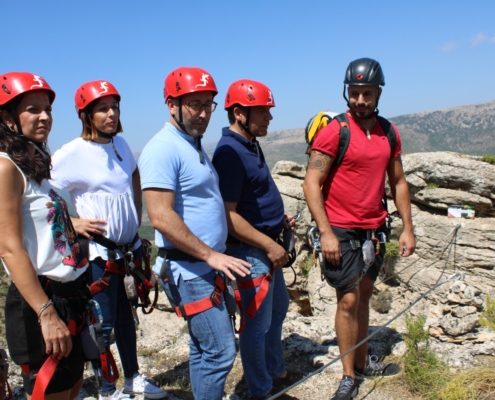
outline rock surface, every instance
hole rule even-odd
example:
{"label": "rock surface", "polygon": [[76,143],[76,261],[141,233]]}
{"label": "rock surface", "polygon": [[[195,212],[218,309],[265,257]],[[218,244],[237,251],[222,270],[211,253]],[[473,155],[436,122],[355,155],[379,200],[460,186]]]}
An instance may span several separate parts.
{"label": "rock surface", "polygon": [[[404,314],[394,320],[397,315],[413,304],[409,311],[413,316],[426,315],[425,327],[429,332],[431,349],[453,369],[465,369],[488,362],[495,366],[495,331],[479,326],[479,316],[484,308],[485,294],[495,297],[495,218],[491,218],[495,196],[495,166],[482,162],[479,158],[450,153],[422,153],[405,155],[403,163],[411,190],[413,220],[417,242],[417,251],[412,257],[388,259],[383,282],[377,281],[374,297],[384,294],[391,299],[389,312],[370,311],[370,333],[375,335],[368,341],[372,354],[389,355],[396,361],[406,350],[401,336],[406,332]],[[301,215],[296,232],[297,259],[294,265],[296,282],[288,289],[292,300],[283,329],[283,339],[286,361],[290,367],[309,373],[327,364],[327,368],[289,392],[293,399],[314,400],[329,398],[336,388],[342,372],[334,324],[336,305],[335,293],[321,277],[321,272],[306,241],[306,233],[313,224],[302,191],[305,167],[292,162],[283,161],[276,164],[271,173],[282,195],[286,212],[292,214],[300,211]],[[139,315],[141,323],[137,331],[140,370],[155,380],[169,392],[168,399],[191,398],[188,382],[188,369],[189,337],[186,324],[173,313],[165,296],[161,292],[157,309],[150,315]],[[367,380],[360,389],[359,399],[412,399],[417,398],[398,386],[377,385]],[[234,367],[227,381],[225,399],[237,400],[246,398],[247,392],[242,380],[242,367],[238,354]],[[452,203],[470,204],[476,207],[477,217],[473,220],[447,218],[445,208]],[[78,400],[94,398],[97,394],[90,369],[86,369],[86,379]],[[11,365],[11,383],[15,390],[15,399],[24,399],[19,367]],[[393,233],[397,238],[402,229],[401,218],[394,218]],[[285,268],[284,273],[287,284],[294,282],[294,271]],[[113,344],[112,351],[119,363],[117,348]],[[396,211],[393,202],[389,201],[389,212]]]}

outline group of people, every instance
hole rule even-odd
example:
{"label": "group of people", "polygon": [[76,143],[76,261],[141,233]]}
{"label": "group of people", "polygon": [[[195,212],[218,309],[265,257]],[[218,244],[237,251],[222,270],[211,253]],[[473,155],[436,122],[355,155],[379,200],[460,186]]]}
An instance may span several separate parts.
{"label": "group of people", "polygon": [[[41,76],[17,71],[0,75],[0,229],[10,234],[0,236],[0,256],[12,280],[6,300],[7,343],[12,360],[21,366],[25,391],[37,400],[41,371],[48,361],[54,364],[54,374],[40,393],[50,400],[74,399],[81,388],[84,356],[79,333],[91,297],[102,309],[104,346],[109,347],[113,330],[125,378],[122,392],[104,373],[99,399],[119,399],[140,394],[155,400],[167,394],[140,374],[137,360],[135,323],[123,283],[128,256],[136,263],[142,262],[142,245],[137,232],[140,225],[143,194],[159,252],[153,270],[176,306],[177,315],[186,319],[190,337],[190,378],[194,399],[222,399],[226,379],[233,366],[236,350],[234,331],[224,295],[225,280],[237,281],[245,320],[238,339],[244,375],[252,399],[268,399],[280,385],[290,385],[303,378],[302,372],[288,370],[283,357],[282,326],[290,303],[282,271],[290,259],[279,237],[283,229],[295,230],[296,217],[285,213],[282,198],[270,173],[257,138],[267,135],[275,101],[271,89],[259,81],[241,79],[230,84],[224,102],[229,126],[224,129],[211,161],[200,143],[215,107],[218,91],[212,76],[202,68],[180,67],[169,73],[164,82],[164,97],[170,116],[167,123],[145,146],[137,163],[121,134],[120,94],[108,80],[85,82],[75,93],[76,112],[82,123],[82,134],[51,155],[46,144],[52,123],[51,108],[56,94]],[[377,119],[377,106],[384,80],[381,66],[372,59],[360,59],[350,63],[345,76],[351,142],[341,165],[331,166],[339,150],[340,123],[333,121],[319,133],[314,143],[303,188],[311,212],[321,232],[322,271],[337,294],[336,332],[341,353],[346,352],[368,335],[369,302],[382,260],[384,244],[380,244],[371,267],[360,247],[380,236],[387,213],[382,203],[385,173],[405,228],[400,238],[401,256],[411,255],[415,247],[408,191],[400,159],[400,136],[395,127],[396,143],[392,150]],[[378,363],[364,344],[343,358],[344,376],[332,399],[349,399],[356,396],[360,378],[398,373],[398,365]],[[79,218],[71,217],[57,189],[68,191]]]}

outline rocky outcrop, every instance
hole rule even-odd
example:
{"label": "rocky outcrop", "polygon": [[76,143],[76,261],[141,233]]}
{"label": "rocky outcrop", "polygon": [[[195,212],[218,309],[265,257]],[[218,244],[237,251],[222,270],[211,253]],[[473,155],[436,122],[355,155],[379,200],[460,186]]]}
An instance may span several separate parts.
{"label": "rocky outcrop", "polygon": [[495,198],[495,165],[481,161],[481,157],[470,156],[449,152],[435,152],[433,153],[420,153],[403,155],[403,167],[411,190],[411,200],[435,209],[444,210],[451,204],[473,205],[478,215],[490,215],[494,214],[493,202]]}
{"label": "rocky outcrop", "polygon": [[[412,212],[417,242],[417,252],[409,258],[388,260],[384,276],[387,282],[376,284],[376,294],[386,291],[392,298],[390,312],[383,314],[371,310],[370,320],[372,325],[381,325],[427,292],[437,283],[447,282],[434,290],[410,310],[414,315],[423,314],[427,316],[426,327],[431,334],[436,352],[443,355],[452,366],[468,365],[473,356],[485,354],[495,348],[495,332],[479,326],[479,314],[483,310],[484,294],[495,295],[495,218],[490,218],[494,210],[492,202],[495,198],[495,166],[481,161],[481,157],[471,157],[454,153],[443,152],[404,155],[403,160],[404,170],[411,189]],[[276,164],[271,173],[282,195],[287,212],[303,211],[297,230],[299,256],[295,264],[299,282],[291,293],[297,292],[296,297],[307,301],[307,308],[313,317],[326,318],[332,325],[336,308],[335,291],[323,280],[319,267],[312,258],[312,251],[307,247],[305,234],[313,224],[301,190],[306,168],[293,162],[284,161]],[[476,211],[476,218],[472,220],[448,218],[446,209],[451,204],[473,205]],[[398,237],[402,229],[400,217],[393,220],[393,232]],[[462,281],[447,281],[455,272],[462,272]],[[405,351],[399,341],[392,344],[393,352]],[[396,327],[400,333],[406,328],[402,318]],[[452,345],[456,345],[459,358],[452,357]],[[389,212],[396,211],[393,201],[389,200]]]}

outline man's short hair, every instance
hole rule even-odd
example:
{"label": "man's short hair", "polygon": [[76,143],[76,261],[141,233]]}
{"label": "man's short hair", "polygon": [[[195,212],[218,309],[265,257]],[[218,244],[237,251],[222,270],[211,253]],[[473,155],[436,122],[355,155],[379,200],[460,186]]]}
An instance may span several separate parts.
{"label": "man's short hair", "polygon": [[228,120],[230,125],[233,125],[236,121],[236,119],[234,113],[234,108],[237,107],[241,109],[242,110],[246,110],[246,107],[239,105],[241,104],[236,103],[227,109]]}

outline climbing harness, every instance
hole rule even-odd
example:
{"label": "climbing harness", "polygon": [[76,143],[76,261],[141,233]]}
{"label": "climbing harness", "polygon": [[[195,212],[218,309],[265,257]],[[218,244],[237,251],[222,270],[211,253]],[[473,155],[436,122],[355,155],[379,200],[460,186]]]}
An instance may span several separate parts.
{"label": "climbing harness", "polygon": [[[109,286],[112,272],[124,278],[124,285],[129,302],[130,301],[136,325],[139,323],[136,312],[137,307],[141,307],[143,314],[150,314],[154,309],[158,300],[158,283],[151,269],[150,263],[152,247],[151,242],[141,238],[142,246],[142,262],[134,258],[133,251],[134,245],[140,239],[137,233],[132,242],[128,244],[118,244],[103,236],[94,233],[93,241],[107,248],[109,260],[106,262],[106,266],[103,275],[90,285],[90,289],[92,296]],[[116,261],[116,250],[120,250],[123,255],[124,266],[119,266]],[[155,292],[153,301],[150,300],[149,295],[153,287]]]}
{"label": "climbing harness", "polygon": [[[269,400],[274,400],[318,374],[350,353],[375,336],[392,323],[404,314],[410,309],[436,289],[448,282],[455,280],[465,281],[464,274],[457,272],[453,274],[443,281],[441,281],[449,264],[451,254],[456,242],[459,229],[461,228],[461,224],[457,224],[446,236],[437,243],[437,245],[443,241],[449,235],[454,232],[450,241],[441,254],[448,250],[448,253],[441,273],[437,280],[433,286],[395,316],[377,329],[353,347],[344,353],[330,361],[326,364],[304,377],[304,378],[280,391],[267,399]],[[416,259],[411,265],[403,269],[402,271],[418,261]],[[425,253],[425,254],[431,251],[433,247]],[[455,261],[455,252],[454,254],[454,263]]]}
{"label": "climbing harness", "polygon": [[[189,317],[208,310],[214,307],[222,304],[222,295],[223,295],[228,313],[236,333],[241,333],[236,327],[236,311],[240,304],[240,299],[235,282],[226,277],[221,274],[217,274],[215,278],[214,288],[211,294],[204,298],[191,303],[176,305],[172,305],[178,317],[183,318]],[[202,261],[178,249],[159,248],[158,256],[164,259],[163,260],[160,277],[166,284],[169,280],[166,264],[166,260],[177,261],[187,261],[193,263]]]}

